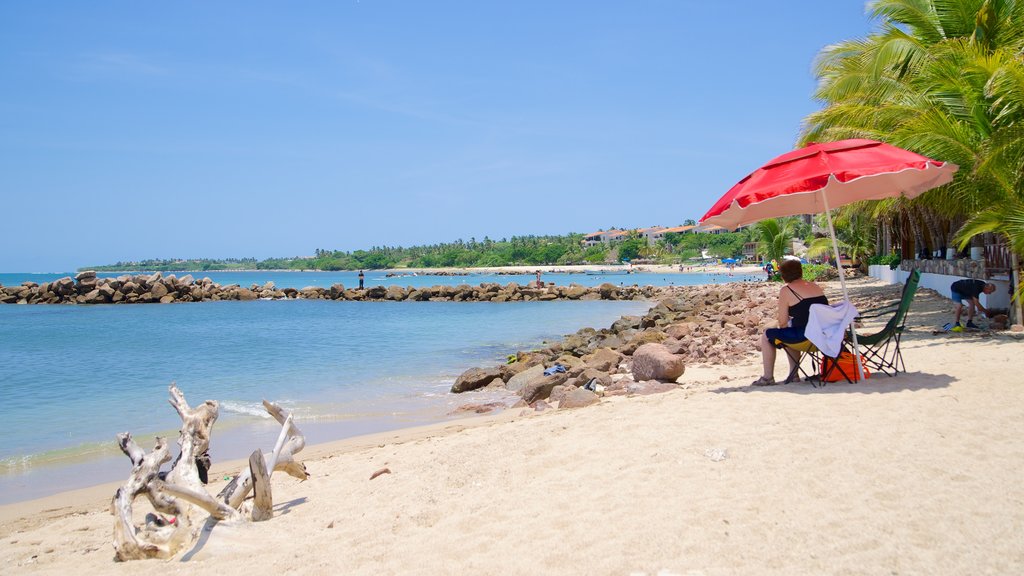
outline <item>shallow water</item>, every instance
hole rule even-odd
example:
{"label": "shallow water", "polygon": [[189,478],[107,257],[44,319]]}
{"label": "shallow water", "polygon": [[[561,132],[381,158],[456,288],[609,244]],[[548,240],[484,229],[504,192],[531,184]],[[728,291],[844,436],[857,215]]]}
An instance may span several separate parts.
{"label": "shallow water", "polygon": [[150,448],[153,435],[169,435],[173,442],[180,420],[166,401],[168,385],[175,380],[192,405],[215,398],[221,407],[211,449],[215,460],[240,458],[258,447],[271,449],[279,428],[261,409],[261,399],[276,401],[293,411],[310,444],[441,420],[456,406],[482,397],[446,393],[458,374],[471,366],[501,364],[505,356],[586,327],[605,328],[622,315],[643,313],[651,304],[642,302],[577,301],[513,303],[355,302],[284,300],[124,306],[0,306],[0,477],[0,502],[10,502],[126,477],[129,461],[116,449],[114,434],[128,430]]}

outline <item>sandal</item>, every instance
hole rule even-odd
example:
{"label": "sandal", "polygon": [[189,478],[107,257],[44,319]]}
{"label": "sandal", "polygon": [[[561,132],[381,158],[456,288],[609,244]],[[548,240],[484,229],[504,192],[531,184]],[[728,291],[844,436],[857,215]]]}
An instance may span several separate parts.
{"label": "sandal", "polygon": [[750,385],[755,386],[772,386],[777,384],[773,377],[766,377],[762,376],[756,380]]}

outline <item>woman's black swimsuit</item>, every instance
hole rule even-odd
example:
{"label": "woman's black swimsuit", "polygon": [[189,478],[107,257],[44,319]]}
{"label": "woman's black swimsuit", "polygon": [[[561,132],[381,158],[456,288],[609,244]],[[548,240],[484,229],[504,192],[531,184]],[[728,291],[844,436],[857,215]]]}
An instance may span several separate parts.
{"label": "woman's black swimsuit", "polygon": [[808,322],[810,305],[815,304],[828,304],[828,299],[825,295],[803,298],[788,286],[786,286],[799,301],[788,309],[791,317],[791,325],[787,327],[766,329],[767,340],[772,343],[776,340],[787,343],[796,343],[805,340],[804,332]]}

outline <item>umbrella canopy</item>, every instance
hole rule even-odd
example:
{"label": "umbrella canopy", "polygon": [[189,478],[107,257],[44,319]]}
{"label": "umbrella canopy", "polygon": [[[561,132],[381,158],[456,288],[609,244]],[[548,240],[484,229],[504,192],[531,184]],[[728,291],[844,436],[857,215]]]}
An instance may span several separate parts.
{"label": "umbrella canopy", "polygon": [[901,195],[912,198],[928,190],[951,181],[958,167],[952,163],[935,161],[924,156],[877,141],[861,139],[814,144],[781,155],[756,170],[731,188],[701,219],[701,223],[714,224],[730,229],[769,218],[805,214],[816,214],[857,201],[882,199]]}
{"label": "umbrella canopy", "polygon": [[[830,213],[831,208],[865,200],[876,200],[899,196],[913,198],[928,190],[950,182],[959,166],[946,162],[940,162],[912,152],[880,142],[866,139],[851,139],[835,142],[814,144],[781,155],[756,170],[731,188],[701,219],[701,224],[713,224],[730,229],[769,218],[806,214],[826,213],[844,299],[849,300],[837,241]],[[855,331],[853,337],[854,352],[858,373],[863,377]]]}

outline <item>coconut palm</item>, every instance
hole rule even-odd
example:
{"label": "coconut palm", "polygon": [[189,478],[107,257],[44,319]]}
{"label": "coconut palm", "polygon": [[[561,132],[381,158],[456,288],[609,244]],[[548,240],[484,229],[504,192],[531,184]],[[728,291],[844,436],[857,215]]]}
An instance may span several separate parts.
{"label": "coconut palm", "polygon": [[781,260],[786,253],[790,250],[795,230],[795,218],[778,218],[759,221],[752,227],[758,235],[767,260]]}
{"label": "coconut palm", "polygon": [[857,137],[877,139],[962,166],[953,182],[911,201],[895,200],[879,203],[879,220],[884,222],[897,215],[908,216],[918,245],[924,244],[926,232],[934,247],[949,243],[958,223],[966,221],[956,236],[962,247],[978,232],[992,232],[1004,236],[1017,253],[1024,245],[1024,230],[1018,218],[1024,201],[1024,155],[1021,151],[1024,111],[1024,0],[873,0],[867,7],[879,24],[877,31],[865,38],[845,41],[825,49],[816,62],[819,85],[815,94],[826,106],[805,120],[802,143]]}

